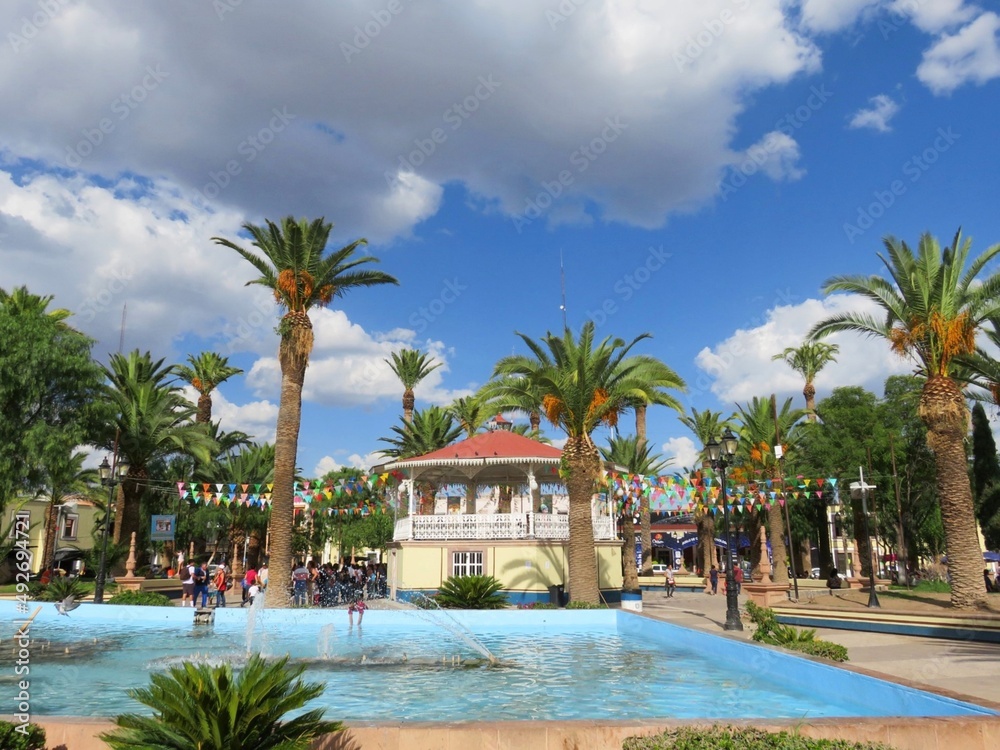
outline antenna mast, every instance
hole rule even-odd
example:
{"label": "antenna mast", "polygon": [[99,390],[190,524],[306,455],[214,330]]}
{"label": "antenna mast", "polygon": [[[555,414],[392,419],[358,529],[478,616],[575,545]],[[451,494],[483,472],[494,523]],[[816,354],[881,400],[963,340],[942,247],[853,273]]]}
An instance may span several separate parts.
{"label": "antenna mast", "polygon": [[567,318],[566,295],[565,273],[564,268],[562,247],[560,250],[560,272],[561,294],[561,302],[560,309],[562,312],[564,330],[568,330]]}
{"label": "antenna mast", "polygon": [[123,306],[121,321],[120,336],[118,351],[119,355],[121,353],[123,348],[124,342],[126,319],[127,311],[127,301]]}

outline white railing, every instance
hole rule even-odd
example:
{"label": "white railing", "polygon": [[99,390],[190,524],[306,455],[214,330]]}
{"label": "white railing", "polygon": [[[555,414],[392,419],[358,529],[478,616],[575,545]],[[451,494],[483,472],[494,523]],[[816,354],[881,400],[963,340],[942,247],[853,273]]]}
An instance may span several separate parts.
{"label": "white railing", "polygon": [[[443,540],[464,539],[487,540],[538,539],[549,540],[569,540],[568,516],[559,514],[527,513],[493,513],[482,514],[418,515],[399,519],[395,524],[394,540]],[[606,516],[594,516],[593,520],[595,540],[607,540],[616,538],[614,523]]]}

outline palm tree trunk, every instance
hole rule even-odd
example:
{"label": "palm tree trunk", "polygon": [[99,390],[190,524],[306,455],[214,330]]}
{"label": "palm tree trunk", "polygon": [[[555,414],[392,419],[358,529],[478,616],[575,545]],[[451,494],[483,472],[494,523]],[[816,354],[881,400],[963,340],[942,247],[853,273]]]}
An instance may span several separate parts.
{"label": "palm tree trunk", "polygon": [[565,463],[569,473],[566,482],[569,499],[569,540],[568,544],[569,588],[571,600],[597,604],[600,600],[592,518],[592,504],[594,489],[600,466],[598,449],[584,435],[569,438],[564,450]]}
{"label": "palm tree trunk", "polygon": [[413,390],[408,387],[404,392],[402,400],[403,412],[403,418],[406,423],[412,422],[412,417],[415,406],[415,396]]}
{"label": "palm tree trunk", "polygon": [[279,357],[282,374],[280,399],[276,430],[271,520],[268,605],[285,609],[290,606],[289,588],[291,584],[294,514],[294,478],[297,456],[297,445],[301,420],[301,397],[308,357],[312,347],[312,330],[307,316],[288,313],[283,320],[289,325],[279,344]]}
{"label": "palm tree trunk", "polygon": [[52,501],[48,505],[46,513],[45,524],[45,544],[42,559],[42,571],[47,569],[52,570],[55,564],[54,557],[56,541],[59,510],[61,506]]}
{"label": "palm tree trunk", "polygon": [[203,423],[207,424],[211,422],[212,406],[212,399],[210,393],[201,393],[198,400],[197,404],[196,423]]}
{"label": "palm tree trunk", "polygon": [[921,393],[919,410],[921,419],[928,428],[927,442],[935,457],[937,489],[947,548],[948,566],[951,582],[951,605],[957,608],[972,608],[983,605],[986,596],[982,578],[983,560],[976,527],[964,442],[968,420],[968,409],[958,385],[949,378],[937,376],[928,379]]}
{"label": "palm tree trunk", "polygon": [[532,411],[529,415],[529,421],[531,432],[531,437],[535,439],[539,438],[541,417],[540,412],[536,411]]}
{"label": "palm tree trunk", "polygon": [[696,567],[700,567],[704,575],[708,574],[711,566],[715,564],[714,545],[715,527],[714,518],[707,509],[695,513],[695,520],[698,537],[698,544],[697,549],[700,556],[700,564],[697,555],[695,559]]}
{"label": "palm tree trunk", "polygon": [[622,552],[623,558],[623,589],[629,591],[639,591],[639,584],[635,550],[635,526],[631,508],[627,508],[622,517],[622,531],[624,539]]}
{"label": "palm tree trunk", "polygon": [[639,511],[641,538],[642,575],[652,575],[652,554],[651,520],[650,503],[649,496],[645,493],[640,497],[639,506]]}
{"label": "palm tree trunk", "polygon": [[788,565],[787,559],[788,553],[784,538],[785,534],[783,514],[783,508],[779,502],[774,502],[767,512],[772,559],[772,581],[777,584],[789,584]]}
{"label": "palm tree trunk", "polygon": [[[148,479],[148,471],[143,467],[131,467],[125,479],[118,487],[118,496],[115,520],[114,524],[115,528],[113,541],[116,545],[129,544],[133,531],[137,536],[136,564],[138,568],[144,563],[145,553],[142,540],[141,507],[142,490],[141,483]],[[119,574],[124,573],[124,557],[120,563],[114,571]]]}
{"label": "palm tree trunk", "polygon": [[261,542],[261,534],[259,530],[254,529],[249,532],[249,542],[247,546],[247,565],[258,571],[260,567],[260,558],[262,545]]}
{"label": "palm tree trunk", "polygon": [[815,401],[816,389],[811,381],[806,381],[803,393],[805,400],[807,412],[807,419],[811,422],[817,422],[817,416],[815,412]]}

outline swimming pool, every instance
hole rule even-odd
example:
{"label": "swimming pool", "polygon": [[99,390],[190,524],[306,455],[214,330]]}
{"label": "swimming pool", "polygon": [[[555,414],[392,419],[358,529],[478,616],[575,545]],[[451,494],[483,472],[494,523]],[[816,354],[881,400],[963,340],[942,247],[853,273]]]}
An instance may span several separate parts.
{"label": "swimming pool", "polygon": [[[257,615],[252,646],[266,655],[289,655],[308,664],[306,679],[326,682],[326,691],[309,708],[323,706],[329,717],[350,721],[457,722],[468,721],[668,718],[749,719],[803,719],[829,717],[995,715],[985,708],[875,679],[752,644],[687,629],[619,610],[453,611],[431,615],[409,611],[369,609],[362,628],[349,628],[345,610],[261,610]],[[192,609],[85,605],[63,618],[48,603],[31,626],[30,675],[32,712],[37,715],[108,716],[145,709],[127,697],[125,688],[147,686],[150,673],[187,660],[240,663],[247,657],[247,609],[219,610],[213,626],[194,626]],[[462,634],[468,631],[502,662],[490,668]],[[0,694],[12,689],[13,667],[7,655],[0,667]],[[0,602],[0,622],[14,621],[14,602]],[[72,654],[59,654],[70,643]]]}

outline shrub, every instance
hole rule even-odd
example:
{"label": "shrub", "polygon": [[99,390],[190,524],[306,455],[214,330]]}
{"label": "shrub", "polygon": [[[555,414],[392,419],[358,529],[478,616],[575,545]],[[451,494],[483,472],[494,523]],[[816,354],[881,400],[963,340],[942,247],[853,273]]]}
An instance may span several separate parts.
{"label": "shrub", "polygon": [[566,609],[607,609],[606,605],[602,604],[594,604],[582,601],[571,601],[566,605]]}
{"label": "shrub", "polygon": [[452,576],[443,582],[435,599],[438,605],[443,608],[472,609],[497,609],[504,608],[508,603],[506,596],[498,592],[502,587],[501,582],[491,576]]}
{"label": "shrub", "polygon": [[547,602],[533,602],[518,604],[516,608],[523,610],[554,610],[559,608],[555,605]]}
{"label": "shrub", "polygon": [[623,750],[735,750],[893,750],[889,746],[879,743],[861,743],[842,740],[818,739],[809,738],[785,732],[773,733],[750,727],[715,726],[709,729],[685,728],[670,730],[661,734],[647,737],[629,737],[623,744]]}
{"label": "shrub", "polygon": [[747,602],[747,611],[756,628],[751,638],[755,641],[776,645],[811,655],[818,656],[839,662],[848,661],[848,653],[846,648],[837,644],[815,638],[815,629],[798,630],[794,626],[779,624],[772,609],[760,607],[752,602]]}
{"label": "shrub", "polygon": [[305,712],[287,721],[281,720],[288,711],[296,711],[323,692],[323,683],[305,683],[299,680],[306,666],[288,667],[288,656],[272,662],[254,654],[237,677],[229,663],[214,667],[185,663],[164,673],[152,674],[150,688],[128,690],[129,696],[154,710],[153,717],[127,713],[116,718],[119,729],[100,736],[114,750],[136,750],[141,747],[161,750],[229,750],[233,748],[252,748],[256,750],[308,750],[316,738],[343,729],[341,722],[323,720],[323,709]]}
{"label": "shrub", "polygon": [[157,592],[147,591],[122,590],[109,599],[107,603],[115,605],[158,606],[173,606],[172,601],[166,596]]}
{"label": "shrub", "polygon": [[52,579],[50,583],[44,586],[40,585],[30,592],[36,600],[46,602],[54,602],[61,601],[72,595],[75,599],[82,599],[87,592],[87,587],[78,579],[59,576]]}
{"label": "shrub", "polygon": [[5,721],[0,721],[0,748],[7,750],[44,750],[46,743],[46,737],[44,729],[34,724],[27,724],[27,731],[18,731],[18,725]]}

